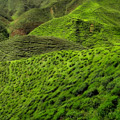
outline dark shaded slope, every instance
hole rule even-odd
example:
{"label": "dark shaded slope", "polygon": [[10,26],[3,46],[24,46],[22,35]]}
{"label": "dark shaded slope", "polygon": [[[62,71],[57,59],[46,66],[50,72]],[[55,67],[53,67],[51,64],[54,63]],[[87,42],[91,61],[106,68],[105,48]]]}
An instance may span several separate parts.
{"label": "dark shaded slope", "polygon": [[99,48],[87,50],[80,51],[62,51],[49,53],[27,59],[9,62],[10,63],[0,63],[0,68],[3,68],[0,73],[2,77],[0,84],[0,99],[0,120],[12,120],[16,119],[19,120],[23,119],[40,120],[86,120],[100,120],[104,119],[109,120],[120,120],[120,58],[120,48],[118,47],[107,48]]}
{"label": "dark shaded slope", "polygon": [[85,48],[78,44],[73,43],[75,42],[70,42],[65,40],[53,37],[43,37],[27,36],[21,36],[19,37],[15,37],[5,41],[1,42],[0,47],[0,61],[11,60],[15,60],[27,57],[32,57],[33,55],[37,55],[42,54],[48,52],[62,50],[67,50],[71,49],[72,51],[73,49],[80,50]]}
{"label": "dark shaded slope", "polygon": [[[0,21],[0,42],[4,40],[8,39],[9,35],[8,31],[7,30],[4,22]],[[0,16],[0,18],[1,18],[1,17]]]}

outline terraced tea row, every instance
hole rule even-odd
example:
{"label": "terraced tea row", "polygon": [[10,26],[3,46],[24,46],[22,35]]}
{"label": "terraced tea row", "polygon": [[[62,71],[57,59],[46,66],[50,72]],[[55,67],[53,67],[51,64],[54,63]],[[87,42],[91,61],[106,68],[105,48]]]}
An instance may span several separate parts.
{"label": "terraced tea row", "polygon": [[[120,59],[119,61],[120,53],[120,48],[118,47],[111,48],[107,48],[99,48],[87,50],[80,51],[61,51],[49,53],[27,59],[25,59],[8,62],[1,63],[1,67],[5,68],[0,72],[3,77],[0,82],[1,82],[0,87],[1,94],[0,95],[1,99],[0,104],[0,108],[1,114],[0,119],[3,120],[7,119],[11,120],[18,119],[18,120],[25,119],[30,119],[35,120],[39,119],[44,120],[51,120],[63,119],[70,120],[77,119],[81,120],[86,119],[92,120],[95,119],[99,120],[104,119],[109,119],[114,120],[112,119],[120,120],[119,111],[120,102],[119,91],[120,85],[119,81],[120,67]],[[8,75],[5,77],[6,73]]]}
{"label": "terraced tea row", "polygon": [[53,37],[44,37],[28,36],[17,36],[15,37],[11,37],[13,38],[4,41],[0,43],[0,61],[6,61],[17,60],[23,58],[28,58],[34,56],[34,55],[38,55],[49,52],[63,50],[81,50],[86,48],[80,45],[81,44],[76,44],[76,43],[61,39]]}

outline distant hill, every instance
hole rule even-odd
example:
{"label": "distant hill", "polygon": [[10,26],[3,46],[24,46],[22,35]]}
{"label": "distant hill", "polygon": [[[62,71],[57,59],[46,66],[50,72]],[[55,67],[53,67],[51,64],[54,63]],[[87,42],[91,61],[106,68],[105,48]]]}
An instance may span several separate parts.
{"label": "distant hill", "polygon": [[0,0],[0,10],[4,11],[10,18],[8,19],[13,19],[13,21],[8,27],[8,31],[9,29],[10,36],[19,35],[25,35],[29,33],[31,31],[36,27],[46,22],[55,17],[59,17],[63,16],[67,14],[77,7],[78,5],[83,3],[86,0],[34,0],[36,1],[30,0],[26,1],[18,0],[10,0],[6,1]]}
{"label": "distant hill", "polygon": [[0,21],[0,42],[9,38],[9,33],[8,33],[5,25],[4,22]]}

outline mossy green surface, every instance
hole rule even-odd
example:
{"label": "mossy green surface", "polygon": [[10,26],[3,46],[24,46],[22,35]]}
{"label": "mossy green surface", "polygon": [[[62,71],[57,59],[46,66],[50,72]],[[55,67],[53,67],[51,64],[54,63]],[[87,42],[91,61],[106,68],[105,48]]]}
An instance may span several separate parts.
{"label": "mossy green surface", "polygon": [[107,48],[99,48],[87,50],[77,51],[61,51],[49,53],[27,59],[18,60],[14,61],[1,63],[0,65],[2,69],[0,73],[2,77],[0,83],[0,87],[1,91],[0,96],[1,99],[0,104],[0,120],[16,120],[25,120],[29,119],[34,120],[57,120],[61,119],[66,120],[84,120],[95,120],[95,119],[99,120],[103,119],[112,120],[120,120],[120,112],[119,108],[120,104],[119,90],[120,84],[119,86],[120,62],[119,58],[120,56],[120,47],[109,47]]}

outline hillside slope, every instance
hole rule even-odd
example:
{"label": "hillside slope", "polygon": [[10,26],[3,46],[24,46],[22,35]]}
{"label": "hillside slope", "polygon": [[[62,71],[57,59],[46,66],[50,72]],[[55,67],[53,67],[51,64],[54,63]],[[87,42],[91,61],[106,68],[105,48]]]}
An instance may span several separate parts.
{"label": "hillside slope", "polygon": [[[8,27],[8,30],[10,34],[10,36],[21,35],[25,35],[32,31],[33,29],[46,22],[53,18],[58,17],[64,16],[65,15],[69,13],[86,0],[34,0],[36,1],[30,0],[24,0],[26,1],[20,0],[5,0],[7,1],[0,0],[0,11],[2,11],[2,16],[4,16],[6,18],[7,15],[7,20],[9,16],[10,24]],[[0,15],[1,17],[1,12]],[[12,19],[12,23],[11,21]]]}
{"label": "hillside slope", "polygon": [[[120,28],[120,20],[119,22],[120,14],[120,10],[118,9],[114,9],[114,7],[107,6],[110,4],[105,4],[104,2],[100,2],[96,0],[88,0],[78,7],[71,13],[70,14],[60,18],[54,19],[50,21],[45,23],[46,24],[41,25],[30,33],[31,35],[46,36],[53,36],[62,38],[67,39],[73,41],[79,42],[86,46],[91,47],[103,46],[116,45],[116,43],[119,43],[120,37],[120,32],[119,34]],[[116,1],[116,7],[119,3],[119,1]],[[91,33],[91,29],[93,29],[92,31]],[[92,24],[92,28],[91,26]]]}
{"label": "hillside slope", "polygon": [[70,42],[66,40],[61,39],[53,37],[44,37],[28,36],[17,36],[15,37],[11,37],[13,38],[4,41],[0,43],[0,61],[5,61],[18,60],[18,59],[31,57],[35,55],[39,55],[44,53],[49,52],[63,50],[82,50],[86,48],[84,47],[79,44],[73,43],[75,42]]}
{"label": "hillside slope", "polygon": [[0,119],[3,120],[29,120],[27,119],[36,120],[79,120],[99,120],[103,119],[110,120],[120,120],[120,96],[120,83],[119,79],[120,69],[120,47],[109,47],[107,48],[99,48],[87,50],[79,51],[61,51],[49,53],[27,59],[15,61],[0,63],[0,74],[3,78],[0,78],[0,113]]}

